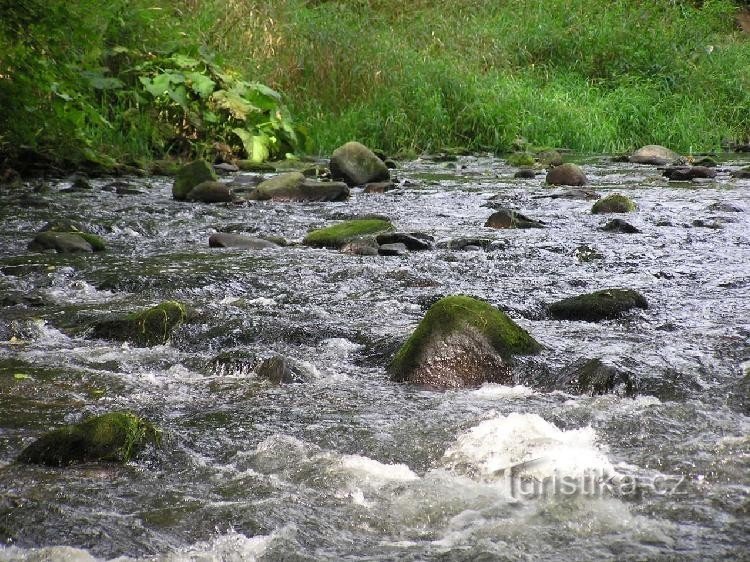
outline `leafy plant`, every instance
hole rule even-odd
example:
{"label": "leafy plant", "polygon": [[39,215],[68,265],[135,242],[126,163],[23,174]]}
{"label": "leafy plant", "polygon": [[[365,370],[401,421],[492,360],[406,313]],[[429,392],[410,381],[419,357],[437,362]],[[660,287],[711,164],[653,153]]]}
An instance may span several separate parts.
{"label": "leafy plant", "polygon": [[135,67],[139,83],[156,107],[159,119],[174,126],[175,139],[187,141],[193,148],[192,152],[202,152],[195,147],[215,142],[225,143],[236,153],[244,152],[248,159],[259,163],[272,158],[283,158],[305,146],[305,134],[295,124],[279,93],[264,84],[245,80],[236,73],[221,68],[206,50],[202,49],[196,58],[178,52],[151,59]]}

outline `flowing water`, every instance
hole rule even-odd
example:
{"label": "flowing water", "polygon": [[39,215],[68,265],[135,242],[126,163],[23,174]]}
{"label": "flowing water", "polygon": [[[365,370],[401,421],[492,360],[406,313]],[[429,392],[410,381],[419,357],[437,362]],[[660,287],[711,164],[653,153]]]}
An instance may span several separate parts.
{"label": "flowing water", "polygon": [[[541,179],[516,180],[501,159],[462,156],[456,163],[410,162],[397,171],[400,189],[384,194],[355,193],[344,203],[208,205],[173,202],[168,179],[127,179],[144,193],[121,195],[102,189],[112,180],[95,180],[93,191],[65,192],[70,182],[52,182],[50,189],[0,195],[0,288],[5,296],[0,311],[0,514],[0,561],[19,560],[656,560],[748,559],[750,551],[750,446],[747,380],[742,381],[750,354],[750,180],[731,179],[728,172],[744,164],[736,159],[723,162],[716,180],[668,184],[656,169],[594,158],[583,161],[592,186],[603,195],[617,190],[637,200],[639,212],[625,216],[641,234],[614,234],[598,230],[609,217],[590,214],[591,201],[550,199]],[[438,297],[460,293],[483,298],[503,309],[545,346],[538,371],[519,378],[516,385],[436,392],[390,382],[385,369],[392,354]],[[89,415],[128,408],[160,425],[164,443],[124,466],[93,464],[62,469],[14,464],[18,452],[43,432]],[[425,232],[440,240],[481,237],[492,242],[476,251],[440,248],[399,257],[364,257],[294,245],[268,250],[212,249],[206,243],[212,231],[231,230],[300,240],[309,229],[369,213],[388,216],[400,230]],[[88,338],[84,326],[102,313],[135,310],[174,298],[190,304],[195,316],[164,345],[148,348]],[[645,295],[650,307],[601,324],[546,319],[544,305],[564,297],[610,287],[633,288]],[[575,396],[545,384],[559,370],[581,358],[597,358],[639,379],[639,395]],[[31,253],[25,245],[48,220],[71,219],[107,239],[108,252],[82,256]],[[261,359],[278,354],[292,359],[309,374],[308,382],[275,386],[258,378],[254,368]],[[544,230],[493,230],[482,226],[495,204],[513,208],[548,224]]]}

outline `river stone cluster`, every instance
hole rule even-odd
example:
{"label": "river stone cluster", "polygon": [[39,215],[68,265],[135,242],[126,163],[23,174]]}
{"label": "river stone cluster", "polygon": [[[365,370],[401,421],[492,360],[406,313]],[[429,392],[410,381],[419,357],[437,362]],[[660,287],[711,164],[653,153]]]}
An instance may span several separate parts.
{"label": "river stone cluster", "polygon": [[70,425],[48,432],[25,448],[17,458],[18,462],[28,464],[41,464],[51,466],[66,466],[74,464],[90,462],[105,462],[126,463],[137,453],[149,444],[158,445],[160,441],[160,432],[149,422],[129,412],[114,412],[87,419],[75,425]]}

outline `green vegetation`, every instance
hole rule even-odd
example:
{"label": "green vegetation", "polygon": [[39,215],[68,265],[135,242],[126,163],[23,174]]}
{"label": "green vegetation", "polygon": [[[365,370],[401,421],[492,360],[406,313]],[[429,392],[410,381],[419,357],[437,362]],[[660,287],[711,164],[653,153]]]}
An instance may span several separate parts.
{"label": "green vegetation", "polygon": [[104,318],[95,322],[93,326],[93,337],[123,341],[129,341],[142,346],[150,346],[164,344],[168,341],[172,330],[187,319],[187,310],[184,304],[177,301],[164,301],[158,305],[140,312],[122,316],[116,315]]}
{"label": "green vegetation", "polygon": [[350,139],[391,152],[437,150],[447,147],[508,151],[519,137],[534,144],[588,151],[620,152],[655,142],[685,153],[717,148],[724,139],[745,140],[750,134],[750,41],[734,22],[740,3],[724,0],[649,2],[630,0],[562,0],[553,7],[532,0],[404,2],[392,0],[203,0],[115,0],[111,2],[47,0],[0,0],[0,161],[42,153],[53,160],[93,160],[103,165],[171,155],[213,157],[227,152],[259,161],[306,149],[302,128],[294,125],[278,92],[282,92],[297,121],[305,125],[315,150],[328,153]]}
{"label": "green vegetation", "polygon": [[619,213],[627,213],[636,211],[637,207],[634,201],[628,197],[621,194],[616,193],[599,200],[594,203],[591,210],[592,214]]}
{"label": "green vegetation", "polygon": [[431,306],[416,329],[395,355],[389,367],[389,371],[396,381],[406,380],[409,372],[422,360],[422,356],[435,338],[455,332],[466,326],[474,328],[485,337],[493,349],[508,361],[513,354],[532,354],[538,352],[541,347],[537,341],[503,312],[482,300],[462,295],[456,295],[443,298]]}
{"label": "green vegetation", "polygon": [[63,427],[45,434],[22,451],[18,458],[19,462],[30,464],[43,464],[53,466],[64,466],[77,463],[103,461],[125,463],[148,444],[158,445],[160,441],[160,432],[150,423],[129,412],[114,412],[90,418],[80,423]]}

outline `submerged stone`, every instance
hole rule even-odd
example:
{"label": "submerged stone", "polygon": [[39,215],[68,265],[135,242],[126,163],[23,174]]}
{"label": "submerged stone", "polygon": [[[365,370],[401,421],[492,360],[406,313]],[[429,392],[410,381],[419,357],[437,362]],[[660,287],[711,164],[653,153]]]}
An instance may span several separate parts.
{"label": "submerged stone", "polygon": [[350,186],[360,185],[371,182],[386,181],[390,179],[390,172],[385,163],[374,153],[370,149],[358,142],[353,141],[345,144],[335,150],[332,154],[330,162],[330,171],[333,179],[343,181]]}
{"label": "submerged stone", "polygon": [[486,221],[485,226],[497,229],[518,229],[541,228],[545,228],[544,223],[526,216],[513,210],[503,208],[492,214]]}
{"label": "submerged stone", "polygon": [[192,188],[185,198],[190,201],[194,201],[206,203],[212,203],[231,202],[233,199],[232,190],[227,184],[216,181],[204,181]]}
{"label": "submerged stone", "polygon": [[27,464],[42,464],[50,466],[65,466],[78,463],[95,462],[109,462],[126,463],[148,444],[158,445],[160,441],[160,433],[152,424],[129,412],[114,412],[90,418],[77,424],[63,427],[45,434],[22,451],[16,461]]}
{"label": "submerged stone", "polygon": [[97,338],[121,341],[128,341],[141,346],[151,346],[166,343],[173,329],[187,319],[187,309],[185,305],[177,301],[164,301],[158,305],[140,312],[127,315],[117,315],[98,320],[94,323],[92,335]]}
{"label": "submerged stone", "polygon": [[285,384],[302,383],[307,382],[312,379],[312,375],[307,371],[292,361],[285,357],[281,356],[275,356],[265,360],[257,367],[256,372],[259,378],[267,380],[276,385]]}
{"label": "submerged stone", "polygon": [[204,160],[200,159],[192,162],[180,168],[176,175],[172,190],[173,198],[177,200],[186,200],[189,194],[193,188],[204,182],[211,181],[216,181],[217,177],[212,167]]}
{"label": "submerged stone", "polygon": [[486,382],[507,383],[511,382],[512,356],[536,353],[541,347],[528,333],[517,325],[504,313],[484,301],[463,295],[444,297],[431,306],[416,329],[398,351],[388,367],[389,374],[394,381],[405,382],[442,389],[481,385]]}
{"label": "submerged stone", "polygon": [[630,158],[630,162],[634,163],[656,165],[664,165],[680,158],[679,154],[661,145],[646,145],[635,151]]}
{"label": "submerged stone", "polygon": [[625,233],[640,233],[641,231],[637,228],[629,223],[619,218],[615,218],[607,222],[601,229],[606,232]]}
{"label": "submerged stone", "polygon": [[667,168],[663,173],[663,175],[672,181],[689,181],[694,179],[709,178],[714,178],[716,175],[716,170],[703,166],[677,166]]}
{"label": "submerged stone", "polygon": [[622,396],[631,397],[636,396],[638,386],[636,378],[632,373],[618,369],[605,363],[599,358],[581,359],[567,366],[563,371],[558,381],[558,388],[580,394],[594,395],[615,394]]}
{"label": "submerged stone", "polygon": [[372,235],[393,230],[393,226],[389,221],[380,219],[357,219],[343,222],[326,228],[311,231],[303,240],[304,245],[315,247],[340,248],[349,242],[361,237],[368,235]]}
{"label": "submerged stone", "polygon": [[523,168],[515,172],[513,177],[516,179],[534,179],[537,173],[534,169],[530,168]]}
{"label": "submerged stone", "polygon": [[621,194],[612,194],[599,200],[593,205],[591,210],[592,214],[619,213],[625,213],[634,212],[637,207],[633,200]]}
{"label": "submerged stone", "polygon": [[566,163],[550,169],[546,177],[546,183],[552,185],[562,185],[579,186],[587,184],[588,180],[584,172],[578,165],[571,163]]}
{"label": "submerged stone", "polygon": [[639,293],[633,290],[625,289],[607,289],[564,299],[549,305],[548,310],[551,317],[558,320],[580,320],[593,322],[620,317],[626,312],[634,308],[648,309],[647,300]]}
{"label": "submerged stone", "polygon": [[430,235],[417,232],[408,233],[404,232],[392,232],[380,234],[376,237],[377,243],[382,245],[400,243],[404,244],[409,250],[416,251],[429,250],[433,248],[434,238]]}
{"label": "submerged stone", "polygon": [[310,202],[343,201],[349,197],[349,187],[343,182],[324,182],[307,179],[302,172],[288,172],[276,176],[260,183],[251,196],[252,199],[282,201],[301,202],[312,201]]}
{"label": "submerged stone", "polygon": [[389,243],[387,244],[382,244],[378,249],[378,254],[382,256],[402,256],[408,254],[408,249],[404,243]]}
{"label": "submerged stone", "polygon": [[209,237],[209,247],[228,248],[257,249],[262,249],[277,248],[280,246],[272,241],[264,239],[240,234],[216,232]]}
{"label": "submerged stone", "polygon": [[82,233],[48,231],[37,234],[34,238],[28,245],[28,249],[32,251],[39,251],[54,250],[58,253],[68,254],[75,253],[91,253],[95,251],[94,247],[86,238]]}

